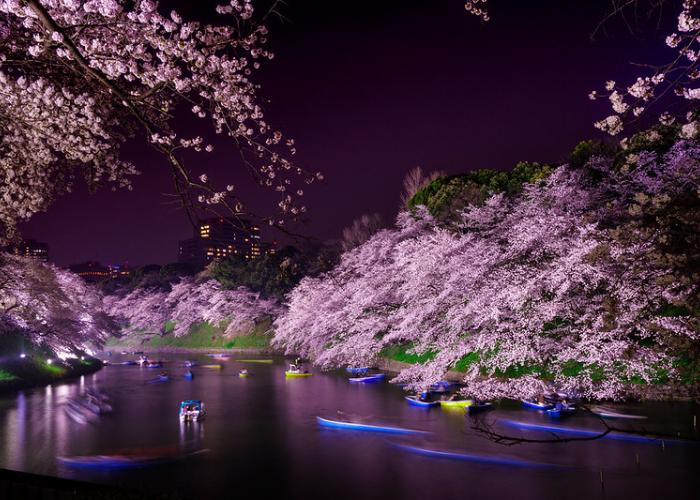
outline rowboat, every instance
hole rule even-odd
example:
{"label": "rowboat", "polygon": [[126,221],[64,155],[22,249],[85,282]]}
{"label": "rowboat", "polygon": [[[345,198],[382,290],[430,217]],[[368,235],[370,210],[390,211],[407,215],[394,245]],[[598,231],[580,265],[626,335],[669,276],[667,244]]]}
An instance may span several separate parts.
{"label": "rowboat", "polygon": [[194,376],[194,374],[190,371],[189,370],[183,374],[183,378],[187,379],[188,380],[193,380]]}
{"label": "rowboat", "polygon": [[369,376],[359,377],[349,378],[349,383],[369,383],[383,380],[385,378],[385,374],[381,373],[380,374],[368,375]]}
{"label": "rowboat", "polygon": [[181,422],[194,421],[200,421],[204,419],[206,415],[205,404],[200,400],[185,400],[181,402],[179,410],[179,418]]}
{"label": "rowboat", "polygon": [[317,422],[322,427],[358,431],[398,434],[429,434],[429,432],[398,427],[385,426],[359,423],[353,422],[331,420],[317,416]]}
{"label": "rowboat", "polygon": [[58,461],[63,465],[73,468],[88,469],[124,469],[144,467],[170,462],[184,458],[186,457],[173,448],[167,448],[165,449],[155,449],[137,450],[105,455],[95,455],[64,457],[58,457]]}
{"label": "rowboat", "polygon": [[440,405],[440,401],[424,401],[420,400],[417,396],[406,396],[405,398],[409,405],[426,408],[435,407]]}
{"label": "rowboat", "polygon": [[222,365],[218,364],[209,364],[205,365],[201,365],[202,368],[215,369],[222,369],[223,367]]}
{"label": "rowboat", "polygon": [[273,359],[248,359],[244,360],[238,360],[239,362],[250,363],[262,363],[269,364],[273,363]]}
{"label": "rowboat", "polygon": [[576,412],[576,408],[572,406],[555,406],[554,408],[546,410],[546,413],[551,417],[555,418],[559,418],[571,415]]}
{"label": "rowboat", "polygon": [[290,371],[286,371],[284,375],[288,378],[303,377],[308,377],[313,375],[312,373],[306,372]]}
{"label": "rowboat", "polygon": [[394,446],[405,451],[429,457],[436,458],[489,464],[492,465],[503,465],[519,467],[542,468],[558,467],[557,465],[537,462],[532,462],[512,457],[505,457],[494,455],[471,453],[465,453],[453,451],[429,449],[405,444],[393,443]]}
{"label": "rowboat", "polygon": [[522,400],[522,405],[527,408],[531,409],[540,410],[547,410],[551,409],[555,407],[555,405],[551,403],[542,402],[542,403],[534,401],[528,400]]}
{"label": "rowboat", "polygon": [[526,430],[539,431],[556,434],[587,438],[597,438],[633,442],[638,442],[658,444],[658,443],[673,444],[682,444],[688,441],[673,439],[662,439],[654,437],[615,432],[606,433],[605,429],[597,430],[546,425],[523,422],[505,419],[498,422],[506,425]]}
{"label": "rowboat", "polygon": [[443,400],[439,402],[441,407],[454,408],[464,408],[469,406],[473,404],[473,400],[469,399],[465,399],[461,400]]}
{"label": "rowboat", "polygon": [[629,414],[617,412],[612,409],[606,407],[598,406],[591,407],[591,412],[595,414],[604,418],[617,419],[631,419],[636,420],[647,419],[647,416],[639,415]]}

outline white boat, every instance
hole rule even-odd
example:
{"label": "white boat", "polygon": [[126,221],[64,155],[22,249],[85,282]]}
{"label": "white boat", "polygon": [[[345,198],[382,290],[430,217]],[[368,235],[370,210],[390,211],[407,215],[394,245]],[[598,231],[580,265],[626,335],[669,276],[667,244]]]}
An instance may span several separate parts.
{"label": "white boat", "polygon": [[592,413],[593,413],[603,418],[620,419],[631,419],[638,420],[647,419],[647,417],[642,415],[638,415],[622,413],[618,412],[613,409],[607,407],[599,406],[592,406],[590,409]]}
{"label": "white boat", "polygon": [[200,421],[204,419],[206,415],[206,411],[204,403],[199,400],[185,400],[180,403],[179,417],[180,421],[184,422],[191,421]]}

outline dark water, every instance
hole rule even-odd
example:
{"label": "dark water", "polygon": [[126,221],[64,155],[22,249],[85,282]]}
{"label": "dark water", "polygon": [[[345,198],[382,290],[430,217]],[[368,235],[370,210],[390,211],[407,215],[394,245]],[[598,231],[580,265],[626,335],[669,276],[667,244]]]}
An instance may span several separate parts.
{"label": "dark water", "polygon": [[[521,498],[695,498],[700,484],[700,445],[668,441],[629,442],[613,440],[504,446],[475,434],[462,410],[412,408],[405,403],[401,389],[389,384],[353,385],[339,372],[298,379],[284,379],[285,361],[279,358],[273,365],[241,363],[235,359],[220,361],[202,356],[164,355],[171,381],[160,384],[146,384],[161,371],[133,366],[111,366],[75,381],[0,397],[0,467],[177,494],[183,498],[232,498],[245,491],[257,497],[283,493],[285,498]],[[145,469],[117,471],[75,471],[59,464],[56,456],[108,454],[131,448],[173,446],[186,452],[209,450],[182,461]],[[689,404],[678,403],[671,405],[646,405],[631,409],[651,416],[644,427],[693,436],[692,417],[697,411]],[[66,401],[93,386],[105,391],[113,398],[114,412],[83,426],[70,419],[65,412]],[[346,418],[430,431],[421,437],[393,437],[389,435],[322,429],[316,423],[315,416],[337,417],[340,409]],[[503,418],[551,425],[550,418],[512,405],[493,410],[485,418],[500,432],[532,438],[549,438],[547,432],[519,430],[502,425]],[[203,423],[180,424],[177,415],[179,401],[190,398],[205,400],[209,414]],[[397,444],[470,455],[476,462],[424,456],[396,446]],[[184,358],[225,365],[223,371],[194,367],[195,381],[181,379]],[[571,427],[601,428],[594,418],[577,414],[561,424]],[[529,465],[482,462],[478,460],[527,461]],[[237,371],[245,366],[253,375],[246,379],[238,378]]]}

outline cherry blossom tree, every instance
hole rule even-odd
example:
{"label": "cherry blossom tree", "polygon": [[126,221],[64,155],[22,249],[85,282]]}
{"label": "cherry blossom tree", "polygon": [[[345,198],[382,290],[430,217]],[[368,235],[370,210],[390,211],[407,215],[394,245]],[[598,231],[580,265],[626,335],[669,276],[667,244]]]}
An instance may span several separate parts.
{"label": "cherry blossom tree", "polygon": [[266,122],[258,87],[251,78],[264,61],[274,58],[266,46],[268,29],[265,24],[268,14],[256,15],[250,0],[233,0],[216,8],[223,21],[219,26],[184,20],[177,12],[161,13],[153,0],[0,0],[0,218],[0,238],[13,237],[17,223],[48,207],[56,195],[69,191],[76,171],[80,171],[91,188],[104,184],[130,188],[136,167],[122,159],[122,147],[129,136],[142,135],[166,160],[173,173],[175,189],[189,215],[200,210],[237,215],[247,210],[233,183],[220,178],[216,184],[205,174],[195,177],[183,162],[182,151],[211,152],[214,147],[201,137],[189,137],[179,131],[173,112],[186,106],[195,118],[209,121],[214,132],[229,137],[239,148],[241,159],[260,183],[280,193],[279,210],[267,218],[275,225],[306,210],[299,200],[303,193],[296,179],[309,183],[322,174],[310,174],[293,163],[294,142]]}
{"label": "cherry blossom tree", "polygon": [[0,254],[0,333],[8,331],[19,331],[25,334],[30,342],[47,347],[58,353],[68,354],[85,350],[91,345],[99,345],[108,337],[116,332],[116,326],[111,319],[102,309],[102,298],[95,288],[85,283],[80,277],[69,272],[33,259],[4,254]]}
{"label": "cherry blossom tree", "polygon": [[463,370],[466,393],[482,397],[532,397],[552,386],[592,398],[611,398],[687,390],[676,367],[680,356],[698,357],[700,326],[692,313],[667,313],[671,310],[697,311],[698,297],[697,264],[697,219],[681,233],[688,239],[672,244],[679,236],[676,217],[682,209],[697,216],[700,173],[700,149],[696,142],[680,140],[667,153],[639,152],[618,158],[593,157],[583,168],[557,167],[547,179],[525,186],[521,195],[494,194],[482,204],[468,206],[457,231],[436,225],[424,208],[399,214],[396,228],[381,231],[362,245],[345,253],[336,269],[319,277],[304,279],[288,298],[289,310],[276,321],[276,343],[291,353],[300,353],[326,368],[347,365],[361,366],[374,363],[384,347],[404,344],[428,360],[403,370],[396,379],[417,390],[443,378],[449,369]]}
{"label": "cherry blossom tree", "polygon": [[174,322],[174,336],[186,335],[194,323],[206,321],[214,324],[227,323],[225,334],[230,336],[252,328],[256,322],[265,318],[275,317],[282,311],[279,303],[273,299],[266,299],[243,288],[232,290],[226,290],[214,279],[199,280],[188,277],[173,285],[170,291],[139,288],[123,296],[115,295],[106,296],[104,300],[105,310],[112,315],[128,330],[139,329],[161,333],[166,322]]}
{"label": "cherry blossom tree", "polygon": [[[628,125],[639,122],[655,108],[659,122],[665,126],[680,120],[682,125],[681,135],[685,138],[696,138],[700,133],[700,114],[697,103],[700,98],[700,68],[698,64],[700,57],[700,5],[697,0],[682,0],[675,2],[660,0],[649,0],[648,5],[642,6],[640,0],[610,0],[611,9],[604,17],[598,28],[614,17],[621,17],[626,24],[630,10],[633,16],[639,15],[639,10],[662,11],[662,6],[671,3],[679,6],[675,19],[676,28],[665,37],[666,50],[670,48],[666,63],[660,64],[639,64],[643,72],[628,84],[620,84],[614,80],[605,81],[604,91],[593,91],[588,95],[592,101],[606,96],[614,113],[594,123],[595,127],[613,136],[620,135]],[[466,11],[483,21],[490,21],[487,0],[470,0],[465,3]],[[675,109],[672,114],[668,109]]]}

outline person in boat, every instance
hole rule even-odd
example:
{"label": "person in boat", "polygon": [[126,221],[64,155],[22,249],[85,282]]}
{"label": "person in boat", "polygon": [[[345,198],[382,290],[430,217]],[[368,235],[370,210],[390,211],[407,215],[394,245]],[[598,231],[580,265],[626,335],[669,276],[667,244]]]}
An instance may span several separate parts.
{"label": "person in boat", "polygon": [[449,401],[457,401],[462,399],[461,395],[460,395],[457,391],[450,396]]}
{"label": "person in boat", "polygon": [[545,400],[543,395],[540,395],[537,400],[537,403],[540,405],[545,405]]}
{"label": "person in boat", "polygon": [[566,410],[569,408],[569,404],[566,398],[563,398],[557,405],[557,409],[560,410]]}
{"label": "person in boat", "polygon": [[418,399],[421,401],[428,401],[428,391],[425,391],[421,392]]}
{"label": "person in boat", "polygon": [[289,371],[292,372],[298,372],[299,370],[296,364],[294,363],[290,363],[289,367]]}
{"label": "person in boat", "polygon": [[248,370],[247,369],[243,369],[238,373],[241,375],[246,375],[248,374]]}

